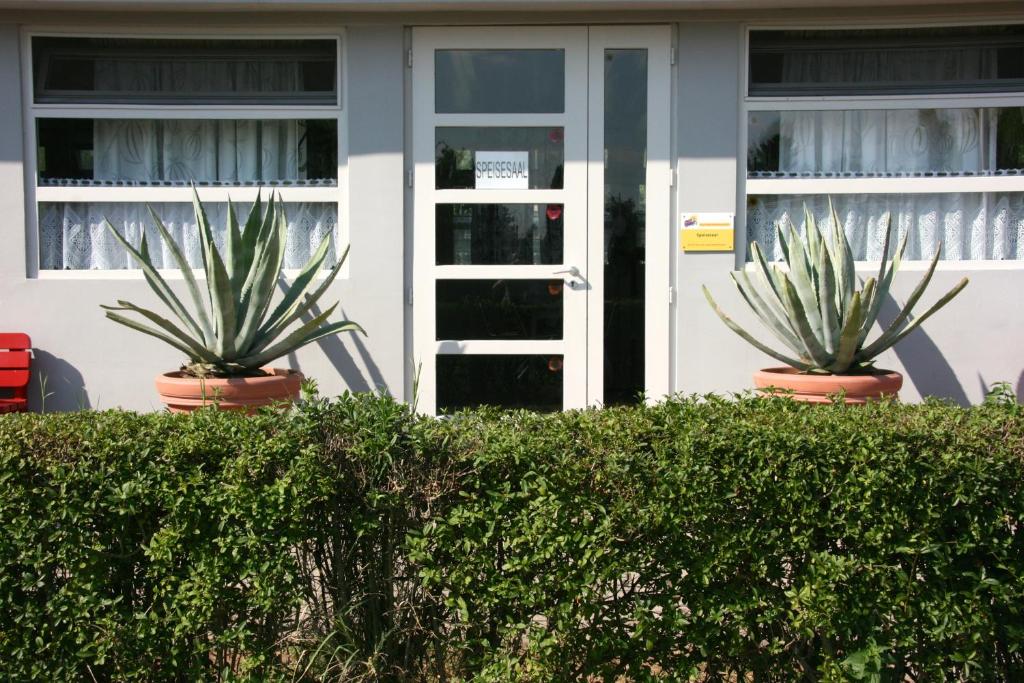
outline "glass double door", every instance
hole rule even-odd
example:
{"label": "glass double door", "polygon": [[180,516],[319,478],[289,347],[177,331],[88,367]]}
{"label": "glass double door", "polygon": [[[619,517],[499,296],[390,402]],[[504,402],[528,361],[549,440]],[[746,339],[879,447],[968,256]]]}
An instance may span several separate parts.
{"label": "glass double door", "polygon": [[413,337],[419,408],[438,414],[481,404],[549,410],[631,402],[668,393],[669,229],[669,29],[665,27],[573,27],[424,28],[413,31],[413,154],[414,158]]}

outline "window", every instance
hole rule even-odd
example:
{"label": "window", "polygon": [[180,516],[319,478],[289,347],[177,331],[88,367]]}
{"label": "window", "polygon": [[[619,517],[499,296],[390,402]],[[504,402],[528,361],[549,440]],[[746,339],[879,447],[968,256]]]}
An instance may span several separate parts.
{"label": "window", "polygon": [[887,219],[898,236],[909,235],[906,259],[930,260],[941,243],[941,259],[956,261],[1024,260],[1024,26],[844,30],[751,30],[749,46],[748,95],[745,101],[747,153],[747,234],[773,258],[782,258],[775,236],[775,222],[788,218],[800,229],[805,205],[821,222],[827,220],[830,195],[859,261],[880,260]]}
{"label": "window", "polygon": [[193,266],[201,266],[199,238],[192,209],[190,184],[194,182],[216,228],[223,229],[229,199],[240,214],[248,211],[259,190],[265,202],[271,192],[280,193],[290,225],[285,268],[299,268],[325,237],[339,244],[340,172],[345,164],[337,39],[199,39],[32,36],[32,81],[29,132],[34,144],[35,205],[39,272],[136,269],[137,265],[104,228],[106,220],[137,244],[145,232],[158,267],[175,267],[149,216],[148,206],[159,215]]}

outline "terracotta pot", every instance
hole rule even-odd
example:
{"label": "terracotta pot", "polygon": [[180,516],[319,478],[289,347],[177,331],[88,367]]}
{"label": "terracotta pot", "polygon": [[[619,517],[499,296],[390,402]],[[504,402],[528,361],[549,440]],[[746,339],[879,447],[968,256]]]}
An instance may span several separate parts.
{"label": "terracotta pot", "polygon": [[830,396],[845,390],[845,404],[863,404],[870,400],[888,396],[897,396],[903,382],[903,377],[899,372],[880,370],[872,374],[852,375],[824,375],[804,374],[791,367],[764,368],[754,374],[754,381],[760,395],[770,395],[774,393],[771,388],[794,393],[786,394],[795,400],[812,403],[825,403],[832,402]]}
{"label": "terracotta pot", "polygon": [[186,376],[180,371],[169,372],[156,376],[156,387],[161,399],[171,412],[190,412],[205,405],[214,405],[223,410],[241,410],[253,414],[258,408],[282,402],[294,402],[299,396],[303,376],[300,372],[288,369],[263,368],[269,375],[260,377],[212,378],[202,379]]}

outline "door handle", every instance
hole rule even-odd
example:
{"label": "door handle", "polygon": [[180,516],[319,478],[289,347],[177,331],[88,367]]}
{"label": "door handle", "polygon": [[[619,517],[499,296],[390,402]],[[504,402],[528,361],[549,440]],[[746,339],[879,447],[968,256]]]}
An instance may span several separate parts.
{"label": "door handle", "polygon": [[585,281],[578,267],[572,265],[572,267],[554,272],[555,275],[567,275],[567,283],[570,288],[574,290],[585,287]]}

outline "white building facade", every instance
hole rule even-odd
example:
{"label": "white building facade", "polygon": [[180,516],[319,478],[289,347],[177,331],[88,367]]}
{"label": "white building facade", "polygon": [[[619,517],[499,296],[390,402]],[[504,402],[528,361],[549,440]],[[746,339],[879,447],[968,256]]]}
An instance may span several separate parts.
{"label": "white building facade", "polygon": [[[280,193],[291,225],[286,269],[298,269],[323,238],[352,251],[327,298],[368,331],[321,341],[280,362],[314,377],[325,394],[381,388],[432,413],[482,403],[550,409],[621,403],[673,393],[731,392],[748,388],[753,370],[775,364],[724,328],[702,297],[705,283],[735,317],[757,330],[727,273],[746,264],[751,239],[778,259],[773,225],[790,216],[799,227],[805,205],[823,221],[832,197],[865,278],[878,269],[886,221],[909,240],[906,260],[881,317],[891,321],[941,243],[941,259],[924,306],[966,275],[972,282],[956,300],[878,362],[906,374],[905,400],[936,396],[973,404],[997,380],[1024,391],[1024,10],[1019,3],[687,2],[277,2],[0,2],[0,330],[31,334],[46,408],[160,408],[151,378],[182,363],[176,351],[106,320],[99,306],[119,299],[160,306],[132,262],[102,225],[106,219],[135,241],[145,232],[158,262],[171,265],[147,212],[152,206],[196,266],[200,258],[188,183],[192,181],[221,228],[229,199],[244,209],[260,194]],[[712,252],[682,248],[688,216],[733,239]]]}

